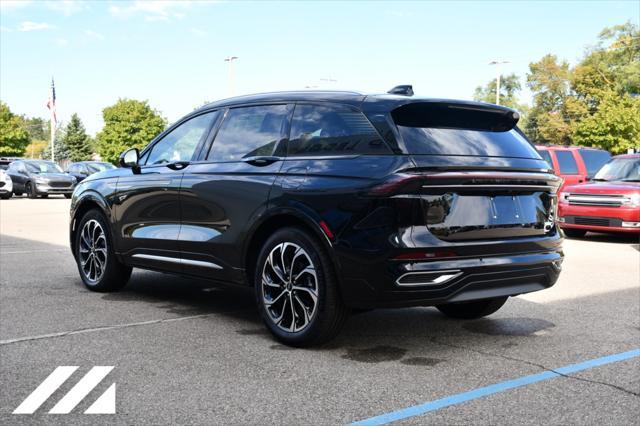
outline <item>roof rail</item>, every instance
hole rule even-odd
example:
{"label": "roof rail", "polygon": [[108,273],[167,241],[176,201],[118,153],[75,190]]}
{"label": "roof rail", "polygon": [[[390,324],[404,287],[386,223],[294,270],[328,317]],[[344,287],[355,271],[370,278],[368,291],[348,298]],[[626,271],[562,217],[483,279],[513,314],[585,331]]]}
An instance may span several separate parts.
{"label": "roof rail", "polygon": [[391,94],[393,94],[407,96],[411,96],[415,95],[413,90],[412,85],[399,85],[394,87],[386,93]]}

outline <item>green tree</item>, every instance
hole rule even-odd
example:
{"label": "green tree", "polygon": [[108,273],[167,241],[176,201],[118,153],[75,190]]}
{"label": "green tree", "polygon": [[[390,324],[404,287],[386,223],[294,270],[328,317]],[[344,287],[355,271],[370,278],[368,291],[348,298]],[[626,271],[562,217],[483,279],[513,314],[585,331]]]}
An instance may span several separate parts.
{"label": "green tree", "polygon": [[548,54],[539,61],[529,65],[530,72],[527,76],[527,85],[533,93],[533,105],[530,111],[525,131],[534,143],[568,144],[571,142],[571,119],[566,103],[571,94],[570,81],[570,71],[569,64],[565,61],[559,62],[557,56]]}
{"label": "green tree", "polygon": [[91,159],[92,151],[92,147],[90,144],[90,139],[86,132],[84,125],[76,113],[74,113],[71,118],[65,129],[64,136],[62,141],[69,151],[69,159],[72,161],[83,161]]}
{"label": "green tree", "polygon": [[26,129],[23,118],[11,112],[7,104],[0,102],[0,155],[5,156],[22,156],[30,142],[30,136]]}
{"label": "green tree", "polygon": [[37,140],[41,141],[50,139],[50,135],[49,131],[50,127],[50,121],[39,117],[23,117],[26,129],[30,136],[31,140]]}
{"label": "green tree", "polygon": [[166,120],[155,110],[150,107],[147,101],[141,101],[126,99],[120,99],[117,103],[103,110],[104,128],[96,135],[96,148],[103,160],[116,164],[120,154],[127,149],[135,147],[141,149],[147,145],[150,141],[166,127]]}

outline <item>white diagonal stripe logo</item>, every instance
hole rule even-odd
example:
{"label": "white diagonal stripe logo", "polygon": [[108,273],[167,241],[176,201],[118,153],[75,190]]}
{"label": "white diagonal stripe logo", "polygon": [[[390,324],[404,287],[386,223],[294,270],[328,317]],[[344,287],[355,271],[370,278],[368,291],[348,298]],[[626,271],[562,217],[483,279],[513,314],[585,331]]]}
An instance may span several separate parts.
{"label": "white diagonal stripe logo", "polygon": [[59,366],[13,411],[13,414],[33,414],[75,371],[80,367],[76,366]]}
{"label": "white diagonal stripe logo", "polygon": [[109,373],[115,367],[111,366],[95,366],[48,412],[51,414],[68,414],[75,406],[81,402],[83,398],[101,382]]}
{"label": "white diagonal stripe logo", "polygon": [[[52,414],[68,414],[113,370],[114,366],[95,366],[75,385],[64,396],[48,413]],[[13,411],[13,414],[32,414],[80,367],[77,366],[59,366]],[[115,414],[115,382],[86,410],[84,414]]]}

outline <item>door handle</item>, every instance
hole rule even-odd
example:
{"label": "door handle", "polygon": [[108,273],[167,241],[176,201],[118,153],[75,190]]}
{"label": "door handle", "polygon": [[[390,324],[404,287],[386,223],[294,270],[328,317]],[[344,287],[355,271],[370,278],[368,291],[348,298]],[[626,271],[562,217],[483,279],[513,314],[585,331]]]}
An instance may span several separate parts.
{"label": "door handle", "polygon": [[260,167],[269,165],[281,160],[281,157],[271,156],[256,156],[252,157],[247,157],[242,159],[243,162],[256,166]]}
{"label": "door handle", "polygon": [[181,170],[187,167],[190,163],[187,161],[176,161],[178,162],[174,162],[166,164],[167,167],[173,170]]}

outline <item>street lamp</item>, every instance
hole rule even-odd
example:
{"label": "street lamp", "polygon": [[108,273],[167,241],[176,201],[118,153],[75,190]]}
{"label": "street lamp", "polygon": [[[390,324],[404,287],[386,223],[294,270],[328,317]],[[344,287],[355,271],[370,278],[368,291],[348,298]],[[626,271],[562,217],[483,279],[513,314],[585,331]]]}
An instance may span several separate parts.
{"label": "street lamp", "polygon": [[235,94],[235,75],[233,62],[240,58],[236,56],[229,56],[224,59],[224,61],[229,63],[228,72],[228,79],[229,91],[231,97]]}
{"label": "street lamp", "polygon": [[490,62],[489,61],[489,65],[497,65],[497,70],[498,70],[497,74],[496,83],[496,104],[500,106],[500,89],[501,69],[500,65],[510,63],[509,61],[504,61],[494,60]]}

